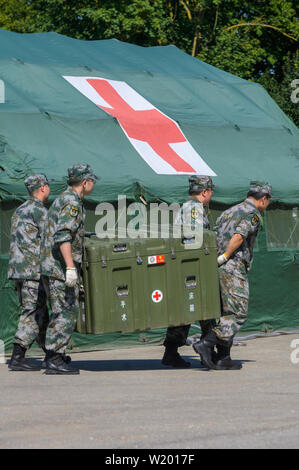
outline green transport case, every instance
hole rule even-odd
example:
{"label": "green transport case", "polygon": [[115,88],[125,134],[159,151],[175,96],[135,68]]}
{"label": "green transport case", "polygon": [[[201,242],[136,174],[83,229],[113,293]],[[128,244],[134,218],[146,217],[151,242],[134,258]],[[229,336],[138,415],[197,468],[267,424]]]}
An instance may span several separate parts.
{"label": "green transport case", "polygon": [[200,320],[216,318],[220,317],[220,301],[215,233],[204,229],[202,249],[188,249],[186,244],[194,242],[193,240],[159,238],[101,240],[95,237],[85,239],[83,265],[84,301],[81,301],[77,330],[81,333],[100,334],[116,332],[132,332],[188,324]]}

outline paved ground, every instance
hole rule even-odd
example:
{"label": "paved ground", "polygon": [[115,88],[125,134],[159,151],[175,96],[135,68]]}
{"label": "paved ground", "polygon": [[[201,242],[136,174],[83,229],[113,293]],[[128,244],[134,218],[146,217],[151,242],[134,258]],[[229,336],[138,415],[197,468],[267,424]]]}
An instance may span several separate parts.
{"label": "paved ground", "polygon": [[0,406],[0,448],[88,448],[119,449],[153,449],[172,448],[176,449],[229,448],[299,448],[299,365],[291,362],[291,341],[297,338],[299,348],[299,335],[287,335],[271,338],[264,338],[247,341],[247,346],[235,346],[231,355],[244,363],[241,371],[208,371],[202,367],[192,348],[187,346],[181,352],[193,362],[190,370],[176,370],[163,367],[160,362],[163,347],[157,346],[73,354],[74,364],[82,369],[80,376],[46,376],[41,373],[9,372],[6,364],[0,364],[1,401]]}

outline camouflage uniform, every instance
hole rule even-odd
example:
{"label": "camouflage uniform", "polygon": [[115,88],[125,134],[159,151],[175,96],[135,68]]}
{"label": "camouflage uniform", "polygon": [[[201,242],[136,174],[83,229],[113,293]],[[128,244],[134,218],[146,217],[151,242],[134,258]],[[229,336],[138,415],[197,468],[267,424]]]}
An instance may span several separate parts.
{"label": "camouflage uniform", "polygon": [[[46,302],[46,296],[41,279],[40,260],[41,243],[47,217],[47,210],[40,199],[32,196],[29,200],[22,204],[15,212],[12,217],[11,224],[11,233],[10,256],[8,274],[9,279],[15,280],[16,288],[18,292],[21,309],[21,315],[19,321],[18,328],[15,336],[14,343],[28,349],[32,344],[36,340],[40,347],[44,348],[45,340],[45,334],[48,323],[48,312]],[[39,174],[30,176],[25,180],[25,184],[30,194],[40,186],[49,182],[45,176]]]}
{"label": "camouflage uniform", "polygon": [[184,203],[181,209],[179,216],[179,220],[174,222],[178,222],[183,225],[190,224],[189,228],[193,231],[197,226],[200,230],[202,228],[206,229],[210,229],[209,221],[205,210],[202,204],[196,199],[191,198],[186,202]]}
{"label": "camouflage uniform", "polygon": [[[79,310],[79,282],[74,288],[66,287],[65,280],[66,266],[60,250],[60,246],[67,242],[71,243],[72,255],[79,276],[81,267],[83,250],[84,230],[85,211],[82,200],[74,189],[70,185],[54,202],[50,208],[48,214],[48,221],[45,234],[41,257],[42,267],[42,273],[47,281],[47,289],[52,312],[52,316],[48,328],[46,338],[46,350],[58,353],[64,353],[75,326]],[[69,174],[69,184],[80,183],[83,179],[97,179],[88,165],[75,165],[68,170]]]}
{"label": "camouflage uniform", "polygon": [[219,272],[222,306],[222,316],[214,330],[218,337],[223,340],[231,341],[233,337],[245,323],[247,317],[249,294],[249,286],[247,273],[250,268],[253,257],[253,248],[260,227],[262,223],[262,216],[251,199],[246,199],[245,201],[223,212],[216,222],[215,229],[217,235],[218,255],[223,254],[228,246],[229,242],[234,234],[239,234],[243,236],[244,240],[241,246],[236,250],[228,261],[219,267]]}
{"label": "camouflage uniform", "polygon": [[[179,214],[178,219],[174,220],[176,224],[180,223],[183,225],[190,224],[189,230],[191,235],[197,226],[199,230],[204,229],[210,229],[210,224],[203,204],[195,198],[190,197],[188,201],[184,203]],[[170,327],[167,329],[165,341],[163,343],[165,347],[169,344],[174,344],[179,347],[185,345],[189,333],[190,325],[182,325],[184,326]],[[213,186],[211,178],[206,176],[193,176],[189,178],[190,190],[195,187],[199,193],[204,189],[213,188]],[[215,324],[215,320],[202,320],[200,323],[202,334],[205,335]],[[185,238],[187,242],[189,235]]]}

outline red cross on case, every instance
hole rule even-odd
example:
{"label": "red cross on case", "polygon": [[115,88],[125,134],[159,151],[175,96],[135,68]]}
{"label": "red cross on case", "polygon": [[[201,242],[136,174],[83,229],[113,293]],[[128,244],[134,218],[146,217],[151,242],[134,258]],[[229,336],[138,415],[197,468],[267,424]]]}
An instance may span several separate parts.
{"label": "red cross on case", "polygon": [[152,300],[156,303],[160,302],[163,298],[163,295],[161,291],[159,290],[157,290],[152,293]]}

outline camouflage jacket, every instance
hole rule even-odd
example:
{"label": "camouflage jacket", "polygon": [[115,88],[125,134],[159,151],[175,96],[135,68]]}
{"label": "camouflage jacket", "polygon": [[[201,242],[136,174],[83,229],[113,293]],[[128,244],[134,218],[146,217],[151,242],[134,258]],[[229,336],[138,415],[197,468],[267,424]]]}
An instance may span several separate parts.
{"label": "camouflage jacket", "polygon": [[202,204],[198,200],[194,199],[190,199],[184,203],[179,214],[179,219],[176,219],[176,223],[187,224],[191,224],[192,228],[196,226],[196,224],[202,225],[204,229],[210,229],[209,221],[204,208]]}
{"label": "camouflage jacket", "polygon": [[42,202],[38,198],[32,197],[17,208],[12,217],[11,222],[11,234],[10,255],[8,273],[8,279],[15,279],[40,280],[40,270],[41,242],[43,236],[47,218],[47,210]]}
{"label": "camouflage jacket", "polygon": [[217,236],[218,255],[223,254],[226,250],[230,240],[234,234],[241,234],[244,238],[242,245],[235,251],[230,260],[239,261],[245,263],[246,267],[250,268],[253,257],[253,248],[262,220],[261,214],[256,207],[253,201],[246,199],[245,201],[230,208],[222,213],[216,221],[215,229]]}
{"label": "camouflage jacket", "polygon": [[61,194],[53,203],[48,212],[48,219],[43,242],[41,256],[42,274],[51,277],[61,280],[65,280],[65,263],[60,250],[60,245],[67,242],[71,243],[73,261],[77,264],[81,264],[82,260],[84,233],[85,210],[82,201],[76,192],[69,186],[66,191]]}

